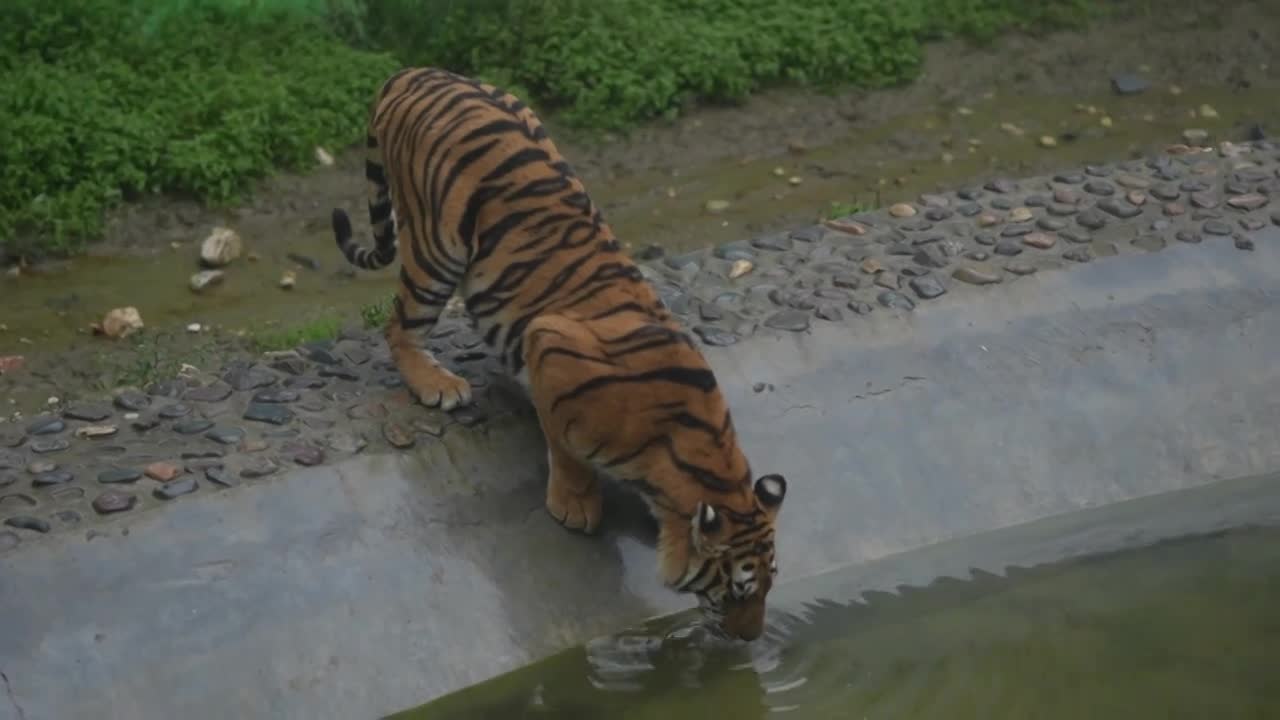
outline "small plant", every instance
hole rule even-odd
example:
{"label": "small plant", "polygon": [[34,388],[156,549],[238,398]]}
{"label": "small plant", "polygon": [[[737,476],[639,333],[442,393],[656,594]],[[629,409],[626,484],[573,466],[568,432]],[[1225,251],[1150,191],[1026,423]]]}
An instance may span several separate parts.
{"label": "small plant", "polygon": [[255,348],[260,352],[289,350],[310,342],[336,339],[342,328],[342,322],[336,317],[323,317],[286,329],[270,329],[258,331],[252,334],[250,338]]}
{"label": "small plant", "polygon": [[393,308],[392,299],[388,298],[381,301],[371,303],[364,305],[361,309],[361,315],[364,325],[367,329],[382,329],[386,326]]}
{"label": "small plant", "polygon": [[862,212],[867,208],[858,203],[840,202],[832,202],[827,210],[823,219],[831,220],[849,216]]}

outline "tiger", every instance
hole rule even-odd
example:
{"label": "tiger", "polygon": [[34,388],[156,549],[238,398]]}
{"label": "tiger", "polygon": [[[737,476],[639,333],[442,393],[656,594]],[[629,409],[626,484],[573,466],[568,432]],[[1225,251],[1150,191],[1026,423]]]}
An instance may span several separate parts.
{"label": "tiger", "polygon": [[604,515],[599,474],[611,477],[640,494],[658,524],[658,573],[666,588],[695,595],[704,618],[723,635],[751,642],[764,633],[766,598],[776,579],[775,525],[788,486],[783,475],[771,472],[754,480],[717,380],[702,353],[627,253],[532,109],[515,96],[492,85],[440,68],[403,68],[384,81],[369,112],[365,169],[373,246],[356,243],[348,214],[340,207],[332,210],[332,228],[338,249],[352,266],[369,271],[387,267],[399,258],[398,286],[384,334],[394,364],[418,402],[447,411],[472,403],[471,384],[442,365],[423,345],[456,292],[482,340],[531,400],[547,450],[546,511],[566,529],[595,535]]}

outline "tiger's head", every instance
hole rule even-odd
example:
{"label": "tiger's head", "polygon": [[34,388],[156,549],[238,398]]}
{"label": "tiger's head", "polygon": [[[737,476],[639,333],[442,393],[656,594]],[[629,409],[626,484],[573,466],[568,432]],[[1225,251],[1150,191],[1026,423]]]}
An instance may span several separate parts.
{"label": "tiger's head", "polygon": [[682,528],[668,526],[664,531],[663,571],[668,585],[677,591],[695,594],[705,617],[726,634],[745,641],[755,640],[764,633],[766,601],[778,570],[775,543],[775,522],[786,494],[787,482],[780,474],[769,474],[756,479],[744,497],[698,501],[691,517],[668,521],[688,523]]}

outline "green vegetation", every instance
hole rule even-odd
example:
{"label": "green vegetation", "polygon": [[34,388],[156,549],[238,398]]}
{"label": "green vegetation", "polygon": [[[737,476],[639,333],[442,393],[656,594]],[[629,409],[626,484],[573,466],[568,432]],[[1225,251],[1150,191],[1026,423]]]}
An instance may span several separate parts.
{"label": "green vegetation", "polygon": [[919,69],[922,42],[949,34],[984,40],[1010,28],[1047,29],[1084,21],[1099,0],[817,0],[803,3],[768,0],[109,0],[6,0],[0,8],[0,180],[0,257],[67,251],[100,233],[105,211],[121,201],[156,192],[190,194],[211,202],[235,201],[255,180],[279,168],[305,168],[317,145],[339,148],[360,139],[370,100],[384,76],[400,65],[434,64],[494,81],[576,126],[620,130],[649,118],[674,115],[693,102],[734,102],[770,84],[797,83],[830,88],[845,82],[878,87],[910,80]]}
{"label": "green vegetation", "polygon": [[847,217],[861,212],[865,209],[864,206],[858,203],[840,202],[832,202],[824,215],[824,219],[832,220]]}
{"label": "green vegetation", "polygon": [[387,325],[393,306],[391,297],[384,300],[364,305],[361,309],[361,315],[364,325],[367,329],[382,329]]}
{"label": "green vegetation", "polygon": [[343,322],[337,317],[323,316],[298,325],[285,328],[269,327],[255,331],[249,336],[254,348],[261,352],[289,350],[310,342],[335,339],[343,328]]}

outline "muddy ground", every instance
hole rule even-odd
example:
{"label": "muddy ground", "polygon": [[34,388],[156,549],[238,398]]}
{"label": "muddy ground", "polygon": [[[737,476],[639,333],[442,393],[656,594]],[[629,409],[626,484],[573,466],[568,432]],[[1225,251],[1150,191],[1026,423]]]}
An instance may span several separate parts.
{"label": "muddy ground", "polygon": [[[870,92],[851,89],[829,94],[790,89],[765,92],[740,106],[701,109],[673,122],[652,124],[622,137],[596,137],[547,123],[623,240],[636,249],[653,244],[672,250],[703,246],[806,223],[857,204],[877,205],[998,175],[1026,175],[1151,152],[1180,139],[1186,128],[1205,128],[1213,139],[1241,140],[1280,128],[1280,29],[1280,2],[1227,2],[1223,8],[1179,0],[1154,13],[1101,23],[1085,33],[1007,37],[984,49],[949,40],[929,47],[922,77],[908,87]],[[11,409],[29,412],[51,395],[66,400],[121,384],[137,384],[183,365],[221,362],[227,354],[262,346],[256,339],[320,317],[355,323],[360,306],[390,293],[390,271],[352,278],[333,249],[328,224],[330,207],[352,210],[363,233],[363,188],[360,153],[347,150],[332,167],[269,179],[243,207],[212,209],[173,199],[149,200],[115,212],[105,239],[81,258],[28,268],[0,280],[0,356],[24,355],[26,369],[0,377],[0,396],[8,395]],[[231,266],[226,282],[205,296],[187,289],[199,241],[219,223],[236,228],[258,260]],[[149,325],[144,333],[121,344],[88,337],[84,329],[108,308],[135,304]],[[1135,72],[1151,85],[1140,95],[1120,96],[1110,85],[1118,72]],[[286,294],[275,286],[282,271],[292,268],[299,273],[298,288]],[[726,201],[727,209],[709,214],[708,201]],[[193,321],[204,330],[193,336],[182,329]]]}

